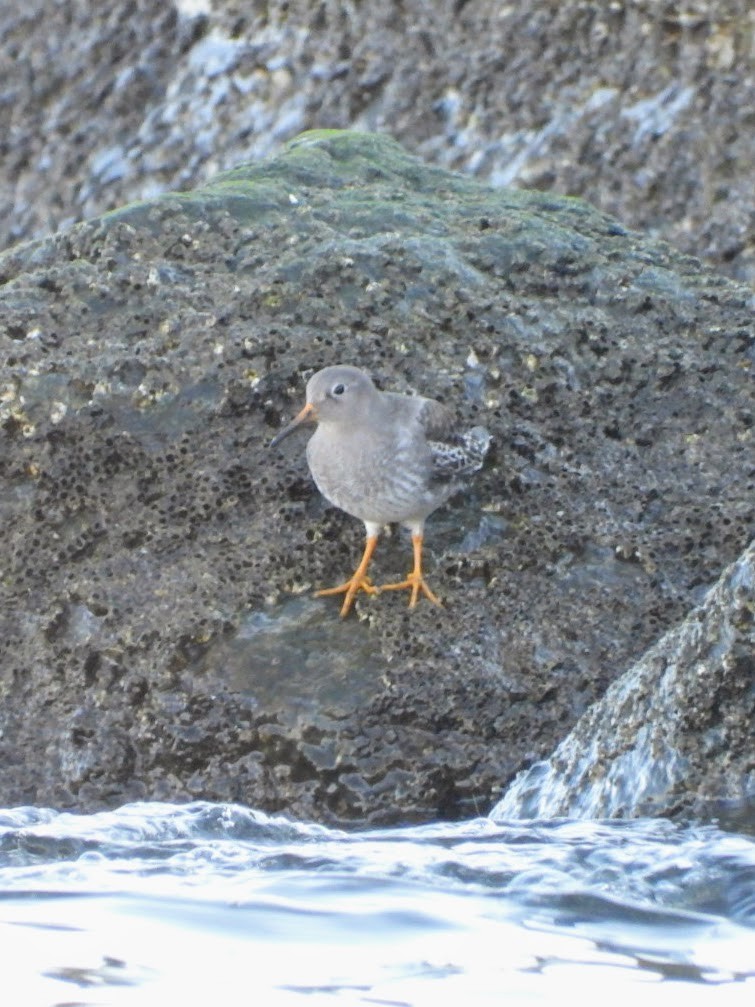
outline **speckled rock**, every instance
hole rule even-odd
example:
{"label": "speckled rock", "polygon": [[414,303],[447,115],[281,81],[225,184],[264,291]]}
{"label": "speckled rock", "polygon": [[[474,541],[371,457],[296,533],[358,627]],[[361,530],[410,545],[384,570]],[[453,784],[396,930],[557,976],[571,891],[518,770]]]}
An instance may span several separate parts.
{"label": "speckled rock", "polygon": [[630,817],[670,811],[701,814],[721,811],[722,794],[732,803],[755,802],[755,542],[724,574],[699,607],[651,648],[633,668],[626,672],[582,718],[549,759],[530,768],[517,779],[492,814],[496,818],[580,817],[593,818]]}
{"label": "speckled rock", "polygon": [[303,129],[328,127],[386,131],[427,160],[495,182],[579,195],[634,226],[668,239],[687,252],[709,258],[717,270],[744,281],[755,281],[752,109],[755,105],[751,10],[748,0],[685,0],[636,0],[608,4],[599,0],[534,0],[526,4],[503,4],[496,0],[406,0],[401,4],[313,4],[306,0],[272,0],[264,4],[186,0],[100,0],[95,4],[5,0],[0,9],[0,215],[6,230],[0,245],[37,235],[157,192],[192,187],[241,162],[268,156]]}
{"label": "speckled rock", "polygon": [[[689,612],[753,535],[753,329],[748,292],[662,244],[642,238],[576,199],[487,187],[416,160],[384,136],[333,132],[304,135],[279,157],[227,173],[201,189],[130,206],[59,236],[17,247],[0,258],[2,593],[0,597],[0,803],[43,803],[92,808],[141,797],[227,799],[331,822],[412,820],[486,812],[516,772],[548,754],[608,685]],[[427,522],[427,568],[446,608],[423,605],[411,614],[398,594],[359,600],[356,617],[341,623],[333,599],[311,600],[311,590],[350,573],[363,541],[360,524],[324,504],[307,473],[303,439],[269,453],[269,437],[299,408],[307,375],[338,360],[367,367],[383,388],[432,394],[454,405],[464,423],[484,423],[495,437],[489,462],[470,488]],[[392,580],[407,570],[407,542],[397,533],[382,544],[374,573]]]}

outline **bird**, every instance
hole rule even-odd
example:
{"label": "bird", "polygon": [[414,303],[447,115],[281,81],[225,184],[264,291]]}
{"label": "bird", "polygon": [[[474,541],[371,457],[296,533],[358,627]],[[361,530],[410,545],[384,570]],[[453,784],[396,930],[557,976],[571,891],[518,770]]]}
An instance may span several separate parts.
{"label": "bird", "polygon": [[[342,584],[317,591],[315,597],[344,594],[340,617],[347,616],[359,591],[370,595],[402,589],[410,590],[409,607],[414,609],[421,594],[436,606],[442,604],[423,577],[422,558],[425,522],[429,515],[446,502],[482,466],[491,441],[490,433],[480,425],[462,432],[451,409],[432,398],[378,390],[368,372],[353,366],[339,364],[321,369],[307,381],[304,408],[269,442],[272,449],[304,424],[317,424],[305,448],[308,466],[319,492],[334,506],[365,523],[366,540],[362,557],[352,576]],[[413,548],[413,569],[404,580],[375,587],[367,573],[382,528],[395,522],[410,530]]]}

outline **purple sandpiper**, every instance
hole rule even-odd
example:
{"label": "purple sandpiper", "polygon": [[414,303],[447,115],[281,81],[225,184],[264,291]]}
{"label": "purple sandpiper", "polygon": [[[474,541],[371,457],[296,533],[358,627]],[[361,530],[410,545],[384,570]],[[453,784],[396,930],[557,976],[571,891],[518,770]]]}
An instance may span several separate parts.
{"label": "purple sandpiper", "polygon": [[[468,477],[481,468],[490,443],[490,434],[480,426],[461,432],[450,409],[431,398],[378,391],[368,373],[352,366],[340,365],[323,368],[312,376],[306,385],[306,404],[293,420],[274,437],[269,447],[274,447],[305,422],[318,424],[306,447],[308,465],[318,489],[329,502],[365,523],[366,542],[362,558],[353,575],[343,584],[316,592],[316,596],[345,594],[340,615],[346,617],[359,590],[372,594],[389,590],[410,589],[409,607],[414,608],[421,593],[437,606],[441,603],[425,582],[422,572],[422,549],[425,519],[461,488]],[[383,526],[396,522],[411,530],[415,566],[405,580],[375,587],[366,573]]]}

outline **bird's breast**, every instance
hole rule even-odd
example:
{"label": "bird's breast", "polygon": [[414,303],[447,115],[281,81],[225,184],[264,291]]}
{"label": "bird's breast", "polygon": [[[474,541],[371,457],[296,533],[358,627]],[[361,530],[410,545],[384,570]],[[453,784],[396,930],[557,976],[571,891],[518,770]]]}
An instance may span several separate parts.
{"label": "bird's breast", "polygon": [[318,489],[333,505],[364,521],[386,524],[428,514],[443,501],[429,487],[430,455],[426,444],[416,439],[383,435],[378,429],[366,435],[359,431],[332,432],[320,426],[307,444],[307,458],[310,470]]}

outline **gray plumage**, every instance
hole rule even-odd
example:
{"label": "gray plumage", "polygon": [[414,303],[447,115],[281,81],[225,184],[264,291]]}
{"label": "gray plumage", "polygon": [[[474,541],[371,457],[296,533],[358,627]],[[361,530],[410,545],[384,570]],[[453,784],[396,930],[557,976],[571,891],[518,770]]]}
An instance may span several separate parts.
{"label": "gray plumage", "polygon": [[395,522],[420,531],[425,519],[463,485],[463,480],[481,467],[491,438],[480,426],[461,433],[456,426],[454,415],[448,408],[432,399],[378,391],[368,374],[354,367],[334,366],[316,373],[307,384],[306,399],[312,406],[319,425],[307,445],[307,461],[318,489],[331,503],[369,525],[381,526]]}
{"label": "gray plumage", "polygon": [[[354,367],[342,365],[325,368],[314,375],[307,384],[305,408],[270,442],[275,446],[303,423],[315,421],[318,425],[307,445],[307,462],[318,489],[331,504],[364,522],[367,536],[364,555],[354,575],[343,584],[317,594],[346,594],[340,615],[346,616],[358,591],[374,594],[386,590],[411,589],[410,607],[414,607],[421,593],[436,605],[441,603],[426,584],[422,572],[422,542],[425,519],[462,487],[466,479],[481,468],[490,443],[490,435],[482,426],[460,432],[452,412],[439,402],[428,398],[378,391],[368,374]],[[398,522],[411,530],[414,552],[414,568],[405,580],[375,588],[366,574],[382,526]]]}

